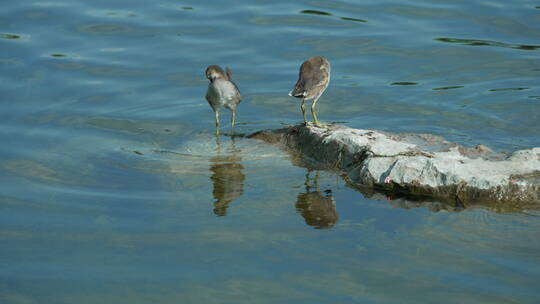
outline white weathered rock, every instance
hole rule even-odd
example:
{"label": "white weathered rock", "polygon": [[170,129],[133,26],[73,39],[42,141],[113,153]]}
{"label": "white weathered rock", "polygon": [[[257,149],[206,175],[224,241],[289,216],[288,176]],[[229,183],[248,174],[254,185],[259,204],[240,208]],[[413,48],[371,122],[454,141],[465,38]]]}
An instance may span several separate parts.
{"label": "white weathered rock", "polygon": [[440,199],[450,199],[462,203],[479,201],[504,202],[540,203],[540,147],[508,153],[497,153],[482,145],[470,149],[445,140],[441,137],[427,134],[394,134],[372,130],[361,130],[335,125],[326,125],[322,127],[298,125],[276,130],[261,131],[249,136],[281,145],[300,154],[326,168],[336,168],[342,171],[349,182],[358,187],[369,187],[385,191],[395,192],[410,196],[432,197]]}

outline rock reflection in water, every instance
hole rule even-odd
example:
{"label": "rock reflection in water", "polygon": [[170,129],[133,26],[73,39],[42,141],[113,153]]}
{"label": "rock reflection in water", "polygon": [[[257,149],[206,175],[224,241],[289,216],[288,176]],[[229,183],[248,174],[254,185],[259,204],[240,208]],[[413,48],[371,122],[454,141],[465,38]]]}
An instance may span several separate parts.
{"label": "rock reflection in water", "polygon": [[242,195],[244,186],[245,176],[243,172],[244,168],[241,162],[242,158],[236,155],[236,149],[232,141],[232,149],[227,153],[221,156],[220,149],[220,143],[217,142],[218,156],[211,158],[210,170],[212,174],[210,178],[213,184],[213,198],[215,199],[213,212],[219,216],[226,216],[228,206],[231,202]]}
{"label": "rock reflection in water", "polygon": [[317,229],[324,229],[333,227],[338,222],[338,215],[336,210],[335,201],[331,193],[332,193],[330,189],[321,192],[318,185],[319,171],[316,171],[313,182],[310,186],[310,176],[311,170],[307,170],[305,184],[305,192],[301,193],[297,196],[296,208],[299,213],[304,217],[306,224],[314,227]]}

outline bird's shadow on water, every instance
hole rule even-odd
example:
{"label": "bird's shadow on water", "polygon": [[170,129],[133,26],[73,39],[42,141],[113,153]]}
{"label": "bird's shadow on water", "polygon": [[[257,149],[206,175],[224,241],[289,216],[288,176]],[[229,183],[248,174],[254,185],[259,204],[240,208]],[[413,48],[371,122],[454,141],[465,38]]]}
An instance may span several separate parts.
{"label": "bird's shadow on water", "polygon": [[227,150],[222,144],[219,136],[216,137],[216,151],[217,155],[209,159],[210,165],[209,169],[212,173],[210,177],[213,188],[212,194],[214,199],[213,208],[214,214],[218,216],[225,216],[230,203],[241,196],[244,190],[244,185],[246,177],[244,173],[244,167],[241,163],[242,159],[239,155],[240,150],[235,146],[235,134],[231,135],[230,147]]}
{"label": "bird's shadow on water", "polygon": [[338,222],[338,215],[336,209],[336,203],[333,197],[331,188],[320,192],[319,183],[319,171],[315,171],[313,179],[310,175],[313,170],[307,169],[304,183],[305,191],[297,194],[296,209],[304,219],[307,225],[311,226],[317,229],[326,229],[331,228]]}
{"label": "bird's shadow on water", "polygon": [[[133,165],[146,171],[146,163],[152,162],[153,173],[169,174],[173,172],[168,167],[181,167],[183,170],[172,170],[177,174],[189,174],[195,170],[200,173],[205,167],[209,173],[209,179],[212,185],[213,213],[218,216],[225,216],[231,203],[243,195],[246,176],[244,172],[243,158],[247,155],[249,156],[250,148],[246,147],[247,141],[242,139],[246,137],[246,133],[232,133],[216,136],[201,132],[198,137],[193,138],[178,146],[170,147],[163,147],[159,144],[152,141],[146,147],[134,148],[120,148],[120,150],[142,158],[143,165]],[[183,176],[184,179],[189,179],[189,176]]]}

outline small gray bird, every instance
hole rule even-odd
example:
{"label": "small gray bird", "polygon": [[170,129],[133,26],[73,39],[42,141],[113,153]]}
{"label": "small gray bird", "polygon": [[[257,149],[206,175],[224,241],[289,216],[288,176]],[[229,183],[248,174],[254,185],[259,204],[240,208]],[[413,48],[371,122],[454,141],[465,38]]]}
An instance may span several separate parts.
{"label": "small gray bird", "polygon": [[231,110],[232,114],[231,124],[233,129],[235,123],[236,109],[241,100],[240,92],[236,84],[232,80],[232,71],[227,67],[225,73],[219,65],[210,65],[206,70],[206,76],[210,81],[206,95],[206,99],[215,113],[216,125],[216,135],[219,135],[219,129],[220,125],[219,116],[219,110],[221,106]]}
{"label": "small gray bird", "polygon": [[304,123],[307,124],[305,108],[304,104],[305,100],[313,100],[311,110],[315,125],[320,126],[317,117],[315,107],[318,100],[328,86],[330,79],[331,66],[327,59],[322,56],[318,56],[310,58],[303,63],[300,68],[298,81],[297,81],[293,90],[288,94],[291,96],[302,99],[301,109],[303,115]]}

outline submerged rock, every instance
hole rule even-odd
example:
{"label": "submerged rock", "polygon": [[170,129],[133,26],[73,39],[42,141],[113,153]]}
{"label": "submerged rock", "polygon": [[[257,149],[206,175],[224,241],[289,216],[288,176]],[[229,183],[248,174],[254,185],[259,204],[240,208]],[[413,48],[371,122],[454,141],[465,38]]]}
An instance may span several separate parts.
{"label": "submerged rock", "polygon": [[441,137],[427,134],[393,134],[381,131],[354,129],[337,125],[326,125],[320,128],[310,124],[306,126],[302,125],[290,126],[281,129],[261,131],[248,136],[276,144],[292,152],[298,153],[321,168],[339,170],[350,184],[367,192],[371,189],[412,198],[424,198],[451,201],[460,206],[481,204],[486,205],[499,204],[540,205],[540,147],[507,153],[495,152],[482,144],[470,149],[445,140]]}

